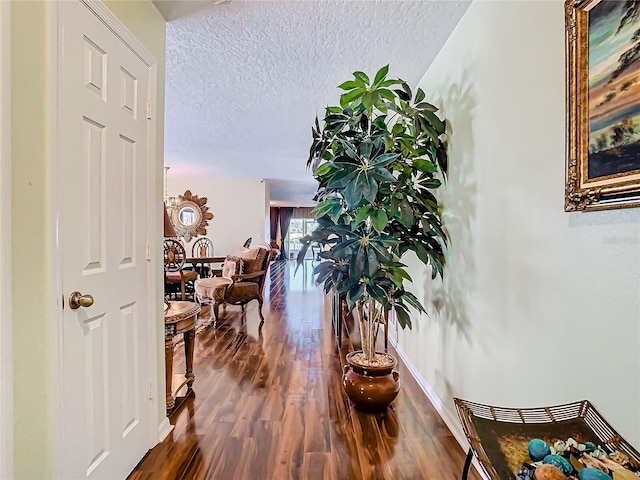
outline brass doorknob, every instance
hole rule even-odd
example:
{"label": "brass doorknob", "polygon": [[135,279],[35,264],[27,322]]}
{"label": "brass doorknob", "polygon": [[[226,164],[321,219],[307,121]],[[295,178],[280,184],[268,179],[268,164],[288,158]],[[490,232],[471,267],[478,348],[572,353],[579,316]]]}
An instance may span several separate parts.
{"label": "brass doorknob", "polygon": [[82,295],[80,292],[76,291],[70,295],[69,300],[69,304],[70,308],[74,310],[83,307],[89,307],[93,305],[94,301],[93,297],[90,295]]}

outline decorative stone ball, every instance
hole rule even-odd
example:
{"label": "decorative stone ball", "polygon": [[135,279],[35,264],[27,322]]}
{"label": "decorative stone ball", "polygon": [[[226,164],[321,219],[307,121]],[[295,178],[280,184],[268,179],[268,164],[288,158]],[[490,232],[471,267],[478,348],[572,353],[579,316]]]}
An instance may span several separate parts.
{"label": "decorative stone ball", "polygon": [[562,473],[566,475],[570,475],[573,471],[573,466],[564,458],[558,455],[546,455],[543,460],[543,464],[553,465],[559,469]]}
{"label": "decorative stone ball", "polygon": [[593,468],[585,468],[578,472],[578,480],[612,480],[612,477],[598,469]]}
{"label": "decorative stone ball", "polygon": [[528,452],[531,459],[535,462],[539,461],[543,459],[550,454],[550,447],[543,440],[539,439],[532,439],[528,445]]}
{"label": "decorative stone ball", "polygon": [[543,464],[536,468],[534,476],[535,480],[566,480],[567,476],[558,468],[556,466],[547,464]]}

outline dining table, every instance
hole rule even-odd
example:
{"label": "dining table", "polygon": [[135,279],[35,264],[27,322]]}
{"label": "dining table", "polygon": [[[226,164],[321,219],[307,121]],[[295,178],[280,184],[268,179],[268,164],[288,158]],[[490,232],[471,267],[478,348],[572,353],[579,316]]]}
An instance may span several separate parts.
{"label": "dining table", "polygon": [[[226,255],[224,256],[200,257],[190,257],[186,258],[185,263],[189,263],[193,266],[194,270],[198,272],[201,278],[207,277],[209,274],[221,276],[222,272],[222,264],[226,260]],[[211,268],[210,272],[207,272],[207,266],[212,264],[220,264],[218,268]]]}

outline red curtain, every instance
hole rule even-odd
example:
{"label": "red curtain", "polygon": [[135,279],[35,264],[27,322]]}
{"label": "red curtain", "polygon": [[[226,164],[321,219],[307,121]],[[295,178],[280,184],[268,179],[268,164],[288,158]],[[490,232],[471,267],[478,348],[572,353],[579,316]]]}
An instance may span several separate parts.
{"label": "red curtain", "polygon": [[270,240],[274,243],[277,239],[277,231],[279,211],[279,208],[275,207],[270,207]]}
{"label": "red curtain", "polygon": [[288,259],[288,246],[285,240],[288,232],[293,211],[293,207],[280,207],[279,212],[280,230],[282,242],[281,249],[281,259],[284,260]]}

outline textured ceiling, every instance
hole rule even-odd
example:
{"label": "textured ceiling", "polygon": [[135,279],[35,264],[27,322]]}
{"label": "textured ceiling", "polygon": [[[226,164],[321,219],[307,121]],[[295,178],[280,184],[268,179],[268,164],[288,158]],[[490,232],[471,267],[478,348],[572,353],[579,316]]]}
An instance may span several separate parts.
{"label": "textured ceiling", "polygon": [[270,199],[271,206],[295,206],[306,207],[314,205],[313,199],[318,183],[309,175],[307,179],[303,180],[296,180],[270,179],[266,181],[269,185]]}
{"label": "textured ceiling", "polygon": [[[418,82],[469,5],[469,1],[395,1],[391,0],[331,1],[326,0],[282,1],[179,2],[157,0],[155,4],[167,20],[167,53],[165,163],[171,167],[171,174],[178,176],[241,177],[282,180],[272,183],[272,195],[286,203],[288,193],[302,195],[308,202],[313,188],[305,165],[311,138],[310,130],[316,114],[322,114],[326,105],[337,103],[339,92],[336,87],[358,69],[373,74],[380,67],[390,63],[390,76],[403,78],[413,86]],[[283,180],[297,181],[291,190]]]}

